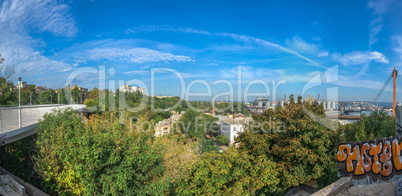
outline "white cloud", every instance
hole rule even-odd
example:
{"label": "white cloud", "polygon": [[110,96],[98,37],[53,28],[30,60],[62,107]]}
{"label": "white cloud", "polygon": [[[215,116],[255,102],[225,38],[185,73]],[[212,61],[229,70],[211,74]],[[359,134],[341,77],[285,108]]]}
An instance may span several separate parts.
{"label": "white cloud", "polygon": [[310,63],[310,65],[326,68],[326,67],[314,61],[309,58],[302,55],[295,51],[288,48],[282,46],[278,44],[274,43],[261,39],[250,36],[242,35],[231,33],[213,33],[206,31],[197,29],[189,28],[180,28],[168,27],[148,26],[143,26],[134,28],[125,31],[126,34],[142,32],[145,31],[150,32],[161,31],[180,32],[196,34],[211,36],[214,36],[229,37],[239,42],[252,43],[258,44],[266,47],[270,47],[275,48],[281,51],[298,56],[298,57],[303,59]]}
{"label": "white cloud", "polygon": [[241,35],[230,33],[218,33],[217,35],[225,36],[226,37],[230,37],[238,41],[240,41],[248,43],[256,43],[265,46],[272,47],[287,53],[292,54],[301,58],[309,62],[311,64],[309,65],[324,67],[322,68],[326,68],[326,67],[302,55],[295,51],[288,48],[286,48],[278,44],[270,42],[257,38],[249,36]]}
{"label": "white cloud", "polygon": [[383,16],[386,12],[387,11],[389,6],[392,4],[393,0],[369,0],[367,5],[372,11],[374,18],[371,22],[370,24],[369,43],[369,47],[370,47],[375,43],[379,40],[375,37],[382,31],[384,25],[383,24]]}
{"label": "white cloud", "polygon": [[318,53],[317,56],[319,57],[323,57],[328,56],[329,52],[328,54],[328,51],[322,51]]}
{"label": "white cloud", "polygon": [[[133,48],[129,49],[115,48],[98,48],[94,49],[87,50],[87,60],[95,61],[105,59],[112,62],[120,61],[136,63],[157,62],[176,61],[180,62],[183,61],[187,62],[192,60],[190,56],[175,55],[168,53],[161,52],[154,50],[146,48]],[[82,61],[85,62],[86,60]]]}
{"label": "white cloud", "polygon": [[369,0],[368,3],[368,7],[372,9],[373,9],[373,14],[378,15],[383,14],[387,11],[389,6],[393,1],[394,0]]}
{"label": "white cloud", "polygon": [[[196,71],[196,73],[194,73],[178,72],[178,74],[183,78],[203,78],[210,77],[210,75],[208,72],[202,71]],[[152,73],[151,70],[134,70],[132,71],[128,71],[123,73],[123,74],[128,75],[146,75],[151,76]],[[177,77],[176,75],[172,76],[172,75],[167,76],[169,77],[162,77],[161,79],[160,75],[156,77],[159,79],[165,80],[169,80],[173,78],[172,77],[176,79]],[[159,71],[157,71],[153,73],[155,74],[159,74],[164,73],[171,74],[171,72]]]}
{"label": "white cloud", "polygon": [[133,70],[135,71],[131,71],[123,72],[123,74],[130,75],[150,75],[151,73],[150,71],[142,70]]}
{"label": "white cloud", "polygon": [[294,36],[291,40],[286,40],[286,44],[288,45],[290,49],[300,52],[300,53],[313,54],[317,55],[319,57],[328,56],[328,52],[319,50],[319,48],[314,44],[309,44],[299,37]]}
{"label": "white cloud", "polygon": [[399,55],[399,56],[402,60],[402,35],[397,35],[399,36],[394,36],[393,39],[396,43],[396,47],[394,47],[394,52]]}
{"label": "white cloud", "polygon": [[66,4],[60,4],[56,1],[48,0],[33,0],[29,1],[19,0],[5,0],[0,3],[0,48],[1,54],[5,59],[5,64],[11,65],[16,68],[17,74],[22,75],[27,74],[30,76],[50,71],[65,71],[71,69],[71,65],[61,62],[49,59],[40,52],[37,49],[44,44],[40,39],[33,38],[30,33],[36,33],[49,32],[56,36],[72,37],[78,32],[74,20],[69,13],[70,7]]}
{"label": "white cloud", "polygon": [[239,67],[228,68],[220,70],[220,78],[233,79],[237,78],[239,73],[240,73],[241,73],[241,77],[243,81],[243,82],[247,83],[251,80],[258,79],[262,78],[267,81],[274,80],[278,81],[281,80],[286,80],[286,82],[306,82],[314,76],[321,73],[319,71],[315,71],[311,72],[296,74],[289,73],[285,70],[281,69],[256,68],[254,68],[250,66],[246,66],[242,65],[244,66],[240,66],[240,72],[239,71]]}
{"label": "white cloud", "polygon": [[344,54],[334,53],[332,56],[333,60],[334,60],[344,65],[358,65],[367,64],[371,62],[372,61],[376,61],[376,62],[385,64],[389,63],[389,62],[386,57],[386,56],[379,52],[375,51],[371,52],[367,51],[355,51],[348,53]]}
{"label": "white cloud", "polygon": [[[349,77],[343,76],[339,76],[339,81],[337,81],[337,85],[341,86],[350,87],[364,88],[369,89],[380,90],[384,84],[384,83],[382,80],[381,82],[377,81],[357,79],[356,76]],[[388,91],[392,88],[388,87],[385,89]]]}

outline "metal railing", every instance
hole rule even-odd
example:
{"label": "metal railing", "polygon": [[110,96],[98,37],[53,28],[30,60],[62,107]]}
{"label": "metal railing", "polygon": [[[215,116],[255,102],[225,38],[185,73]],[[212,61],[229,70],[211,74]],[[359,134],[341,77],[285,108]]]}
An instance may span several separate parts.
{"label": "metal railing", "polygon": [[0,134],[12,131],[24,127],[34,124],[38,123],[38,120],[43,118],[44,114],[50,112],[54,109],[61,109],[70,107],[76,110],[76,109],[85,108],[85,105],[79,104],[75,104],[71,105],[32,105],[17,107],[6,107],[0,108]]}

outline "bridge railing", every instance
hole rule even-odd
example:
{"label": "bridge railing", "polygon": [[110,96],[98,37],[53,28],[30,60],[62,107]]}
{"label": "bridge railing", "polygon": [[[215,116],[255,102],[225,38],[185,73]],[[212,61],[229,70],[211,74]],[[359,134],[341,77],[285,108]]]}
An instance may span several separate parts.
{"label": "bridge railing", "polygon": [[8,132],[37,123],[40,118],[41,120],[45,113],[51,112],[54,109],[61,109],[70,107],[73,109],[77,109],[84,108],[86,105],[77,104],[72,105],[38,105],[32,106],[12,107],[0,108],[0,134],[3,133]]}

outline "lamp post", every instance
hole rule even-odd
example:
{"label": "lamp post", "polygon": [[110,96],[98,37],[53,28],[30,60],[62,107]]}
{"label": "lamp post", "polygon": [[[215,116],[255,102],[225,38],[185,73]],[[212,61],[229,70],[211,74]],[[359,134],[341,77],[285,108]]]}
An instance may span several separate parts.
{"label": "lamp post", "polygon": [[18,77],[18,81],[19,97],[19,127],[22,128],[22,123],[21,108],[21,84],[22,84],[21,82],[22,78],[20,77]]}

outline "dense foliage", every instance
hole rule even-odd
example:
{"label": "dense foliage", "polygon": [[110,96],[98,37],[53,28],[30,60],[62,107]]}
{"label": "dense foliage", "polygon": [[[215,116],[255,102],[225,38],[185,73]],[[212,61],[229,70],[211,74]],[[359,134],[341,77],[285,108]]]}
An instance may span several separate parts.
{"label": "dense foliage", "polygon": [[184,195],[253,195],[257,193],[272,193],[276,191],[279,182],[277,166],[272,160],[268,160],[266,156],[260,156],[254,157],[246,153],[233,148],[221,154],[214,152],[204,153],[197,162],[191,171],[189,176],[178,183],[177,193]]}
{"label": "dense foliage", "polygon": [[50,189],[59,193],[69,193],[83,195],[120,195],[124,193],[135,193],[138,195],[149,195],[162,194],[165,183],[160,180],[163,173],[162,156],[157,148],[151,148],[152,140],[149,134],[140,134],[128,131],[125,127],[118,123],[117,119],[113,114],[105,113],[102,115],[94,115],[85,125],[82,121],[73,111],[58,111],[54,113],[45,115],[44,119],[40,124],[38,131],[37,145],[39,149],[37,157],[37,166],[38,170],[49,184]]}
{"label": "dense foliage", "polygon": [[341,127],[345,135],[346,142],[355,141],[366,141],[384,137],[392,136],[396,135],[396,130],[394,120],[391,116],[387,115],[387,113],[383,111],[374,111],[368,116],[363,115],[360,120],[360,121],[346,125]]}

